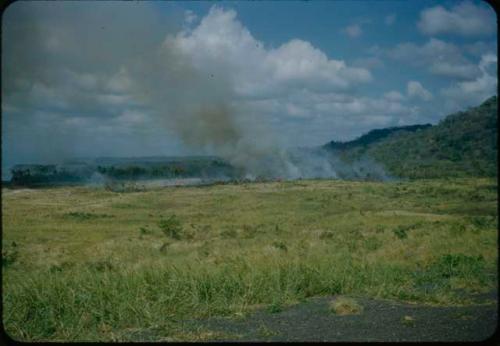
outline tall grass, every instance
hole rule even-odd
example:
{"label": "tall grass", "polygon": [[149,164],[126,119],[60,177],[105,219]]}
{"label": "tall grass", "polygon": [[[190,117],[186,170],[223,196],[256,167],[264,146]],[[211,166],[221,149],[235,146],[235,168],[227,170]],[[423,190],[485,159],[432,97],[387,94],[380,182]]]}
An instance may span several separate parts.
{"label": "tall grass", "polygon": [[[462,278],[468,281],[475,280],[481,285],[487,284],[488,278],[482,268],[480,259],[463,256],[454,265],[447,256],[432,263],[422,272],[408,266],[385,263],[370,264],[363,261],[355,260],[346,252],[333,255],[313,258],[304,262],[297,256],[290,258],[275,258],[271,262],[261,259],[236,258],[222,264],[187,263],[175,266],[166,263],[154,267],[137,269],[115,268],[75,267],[60,271],[40,271],[32,273],[29,277],[18,277],[13,273],[6,277],[4,291],[4,323],[9,334],[17,339],[28,340],[117,340],[121,332],[131,327],[144,329],[161,327],[164,334],[169,335],[173,323],[182,319],[234,314],[262,304],[288,305],[314,295],[357,294],[439,303],[442,299],[448,303],[460,300],[449,290],[450,280]],[[437,292],[430,293],[419,289],[419,285],[427,282],[438,283]]]}
{"label": "tall grass", "polygon": [[293,182],[173,189],[123,194],[81,188],[41,190],[26,195],[18,194],[3,197],[3,255],[3,321],[6,332],[14,339],[28,341],[52,340],[59,341],[188,340],[196,339],[186,326],[188,320],[213,316],[239,316],[266,305],[270,312],[280,311],[286,306],[316,295],[350,294],[434,304],[466,304],[470,302],[457,289],[477,291],[492,289],[496,283],[497,225],[495,189],[480,189],[487,195],[484,202],[469,202],[467,193],[492,184],[489,180],[455,180],[386,184],[325,181]]}

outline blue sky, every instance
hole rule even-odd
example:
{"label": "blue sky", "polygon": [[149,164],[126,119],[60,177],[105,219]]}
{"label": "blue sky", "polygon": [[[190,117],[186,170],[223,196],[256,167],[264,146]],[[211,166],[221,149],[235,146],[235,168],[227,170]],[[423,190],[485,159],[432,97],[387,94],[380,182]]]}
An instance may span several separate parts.
{"label": "blue sky", "polygon": [[314,146],[333,140],[350,140],[374,128],[422,123],[436,123],[446,115],[480,103],[497,91],[496,14],[486,2],[480,1],[228,1],[214,2],[194,1],[172,2],[16,2],[3,13],[2,117],[3,169],[20,162],[54,162],[71,156],[121,156],[207,154],[231,155],[232,151],[252,146],[254,151],[269,146]]}
{"label": "blue sky", "polygon": [[[370,49],[374,47],[391,48],[403,42],[410,42],[420,45],[425,44],[431,36],[459,46],[481,41],[491,45],[492,51],[496,51],[496,34],[466,36],[445,32],[435,35],[425,35],[417,29],[422,10],[439,6],[450,9],[461,1],[428,1],[424,0],[414,1],[345,1],[225,1],[215,2],[222,7],[236,10],[239,19],[249,30],[256,39],[271,47],[276,47],[292,39],[297,38],[307,41],[333,58],[348,61],[371,57]],[[434,89],[442,88],[448,81],[405,65],[402,73],[393,73],[387,65],[371,71],[379,81],[383,78],[384,87],[400,89],[405,87],[408,79],[417,78]],[[175,3],[176,7],[193,11],[197,15],[201,17],[208,12],[213,3],[194,2]],[[355,38],[343,33],[343,29],[357,24],[361,29],[361,34]],[[495,17],[493,9],[484,1],[470,2],[480,8],[485,8]],[[362,91],[376,95],[377,90],[369,85]],[[164,4],[158,4],[158,9],[166,11]]]}

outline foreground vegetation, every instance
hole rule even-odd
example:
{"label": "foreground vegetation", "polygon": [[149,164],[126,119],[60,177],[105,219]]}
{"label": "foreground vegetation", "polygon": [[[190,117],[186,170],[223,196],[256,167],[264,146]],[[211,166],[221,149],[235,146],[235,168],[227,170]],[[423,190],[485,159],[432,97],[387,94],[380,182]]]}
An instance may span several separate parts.
{"label": "foreground vegetation", "polygon": [[154,334],[156,340],[203,340],[203,331],[193,332],[183,328],[183,320],[219,315],[238,317],[262,306],[272,312],[315,295],[352,294],[430,304],[453,305],[471,303],[464,293],[488,291],[495,287],[497,262],[497,184],[495,179],[443,179],[422,181],[381,183],[325,180],[183,187],[128,193],[115,193],[102,188],[74,187],[11,190],[3,189],[2,202],[3,220],[2,264],[3,276],[3,323],[8,334],[16,340],[52,340],[123,341]]}

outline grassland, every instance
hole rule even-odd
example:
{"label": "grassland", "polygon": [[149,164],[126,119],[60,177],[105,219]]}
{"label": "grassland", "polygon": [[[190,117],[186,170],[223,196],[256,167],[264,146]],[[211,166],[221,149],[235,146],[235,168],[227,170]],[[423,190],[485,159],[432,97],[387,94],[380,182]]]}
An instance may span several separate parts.
{"label": "grassland", "polygon": [[183,328],[182,320],[215,316],[239,317],[261,306],[272,312],[310,297],[333,294],[351,294],[436,305],[466,305],[470,303],[464,292],[485,292],[496,285],[497,251],[497,184],[495,179],[447,179],[388,183],[324,180],[165,188],[131,193],[115,193],[101,188],[65,187],[28,190],[2,189],[3,324],[8,334],[17,340],[125,341],[139,335],[156,340],[203,340],[205,331],[191,332]]}

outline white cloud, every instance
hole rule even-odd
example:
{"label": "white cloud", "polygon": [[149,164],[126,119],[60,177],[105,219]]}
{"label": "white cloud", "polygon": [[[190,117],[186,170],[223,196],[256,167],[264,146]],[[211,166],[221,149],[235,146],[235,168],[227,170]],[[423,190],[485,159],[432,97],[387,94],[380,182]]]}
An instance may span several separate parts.
{"label": "white cloud", "polygon": [[189,25],[195,22],[198,18],[198,17],[194,12],[190,10],[186,10],[184,14],[185,18],[185,22]]}
{"label": "white cloud", "polygon": [[434,63],[429,66],[429,70],[432,74],[437,75],[453,78],[462,79],[466,80],[475,78],[478,75],[479,71],[476,65],[470,64],[466,64],[462,65],[454,64],[444,61],[439,61]]}
{"label": "white cloud", "polygon": [[434,97],[433,96],[428,90],[424,88],[420,82],[416,81],[409,81],[407,85],[407,93],[409,97],[414,98],[418,98],[424,101],[428,101],[432,99]]}
{"label": "white cloud", "polygon": [[391,91],[384,94],[384,98],[385,98],[390,101],[401,101],[405,99],[405,96],[400,93],[401,92],[395,91]]}
{"label": "white cloud", "polygon": [[454,111],[464,108],[463,107],[476,105],[482,102],[487,98],[497,93],[497,73],[496,69],[497,65],[497,56],[493,54],[487,54],[482,56],[479,66],[482,75],[471,81],[458,82],[447,88],[441,90],[442,95],[447,98],[447,108]]}
{"label": "white cloud", "polygon": [[[301,130],[314,138],[309,138],[309,143],[321,144],[332,138],[352,138],[365,132],[374,127],[393,126],[418,122],[415,108],[404,104],[405,97],[401,95],[394,97],[373,98],[356,95],[350,95],[343,93],[316,93],[306,90],[297,90],[283,98],[278,98],[270,100],[253,101],[253,107],[256,111],[264,113],[275,119],[276,128],[283,132],[283,125],[288,123],[290,107],[296,112],[299,108],[301,111],[294,114],[294,118],[300,118],[304,120],[293,131]],[[299,135],[298,140],[303,135]]]}
{"label": "white cloud", "polygon": [[127,70],[123,67],[121,67],[120,70],[109,78],[106,85],[106,89],[110,90],[111,92],[120,93],[126,92],[131,89],[132,83],[132,82],[129,75],[128,74]]}
{"label": "white cloud", "polygon": [[268,97],[286,93],[292,88],[310,88],[318,91],[339,90],[346,90],[358,84],[368,82],[372,79],[370,71],[364,68],[349,67],[344,61],[331,59],[323,52],[306,41],[298,39],[293,39],[273,49],[265,49],[263,43],[255,39],[248,30],[236,18],[236,12],[232,10],[223,10],[215,5],[192,31],[184,31],[173,37],[169,37],[166,42],[180,49],[185,55],[190,57],[195,66],[206,71],[223,71],[231,79],[237,94],[243,97]]}
{"label": "white cloud", "polygon": [[356,38],[362,35],[363,31],[361,25],[357,24],[353,24],[344,28],[343,31],[345,34],[352,38]]}
{"label": "white cloud", "polygon": [[389,14],[391,15],[387,15],[384,19],[384,23],[388,26],[391,26],[395,22],[397,17],[396,14]]}
{"label": "white cloud", "polygon": [[417,25],[421,32],[428,35],[447,34],[454,34],[468,37],[490,35],[494,34],[496,30],[496,20],[495,12],[485,3],[477,5],[467,0],[455,5],[449,10],[441,6],[437,6],[425,9],[420,14],[420,19]]}
{"label": "white cloud", "polygon": [[386,53],[390,58],[405,62],[411,65],[424,67],[432,74],[451,78],[464,79],[472,79],[478,76],[480,72],[476,65],[472,64],[462,53],[460,48],[453,44],[432,37],[428,42],[420,46],[413,43],[402,43],[391,49]]}
{"label": "white cloud", "polygon": [[496,54],[497,50],[497,45],[496,41],[491,41],[487,42],[483,41],[477,41],[475,42],[470,44],[466,44],[463,46],[465,51],[469,54],[479,58],[483,55],[488,54]]}
{"label": "white cloud", "polygon": [[[361,66],[360,61],[351,65],[344,61],[333,59],[307,41],[295,38],[274,48],[267,48],[250,33],[237,19],[234,11],[213,7],[206,16],[202,18],[198,26],[168,39],[168,44],[172,44],[181,49],[199,69],[216,73],[227,73],[230,79],[239,102],[249,113],[249,118],[256,119],[275,127],[276,132],[285,134],[293,145],[312,145],[321,144],[336,136],[352,138],[374,127],[392,126],[417,122],[418,111],[416,107],[404,104],[406,97],[397,91],[390,92],[381,98],[364,97],[356,93],[356,87],[373,79],[368,68],[356,68],[351,66]],[[423,97],[427,99],[429,95],[420,90],[416,102]],[[378,59],[372,63],[379,64],[382,62]]]}

